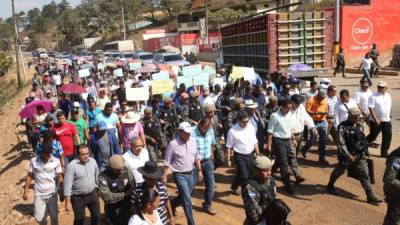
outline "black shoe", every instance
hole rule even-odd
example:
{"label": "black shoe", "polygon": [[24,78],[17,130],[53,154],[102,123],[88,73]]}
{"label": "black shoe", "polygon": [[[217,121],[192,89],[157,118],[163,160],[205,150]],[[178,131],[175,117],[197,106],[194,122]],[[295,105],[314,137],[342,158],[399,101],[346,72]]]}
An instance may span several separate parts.
{"label": "black shoe", "polygon": [[301,153],[304,159],[305,158],[306,159],[307,158],[306,151],[305,150],[301,150]]}
{"label": "black shoe", "polygon": [[336,191],[334,187],[335,186],[328,185],[326,191],[327,189],[327,193],[329,193],[329,194],[338,196],[339,195]]}
{"label": "black shoe", "polygon": [[298,178],[297,177],[295,183],[298,184],[300,184],[304,182],[305,180],[305,178],[301,177]]}
{"label": "black shoe", "polygon": [[379,204],[383,202],[382,200],[377,198],[378,197],[372,196],[371,196],[367,198],[367,203],[377,206],[379,206]]}
{"label": "black shoe", "polygon": [[234,189],[232,188],[231,187],[231,192],[233,195],[240,196],[240,193],[239,188]]}
{"label": "black shoe", "polygon": [[293,188],[289,185],[285,185],[285,191],[288,193],[286,194],[293,195],[295,194]]}

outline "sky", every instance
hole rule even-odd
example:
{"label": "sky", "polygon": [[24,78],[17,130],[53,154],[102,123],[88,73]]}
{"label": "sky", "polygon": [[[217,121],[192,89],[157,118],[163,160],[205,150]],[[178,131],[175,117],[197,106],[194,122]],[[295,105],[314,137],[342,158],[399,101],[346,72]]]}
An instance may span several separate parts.
{"label": "sky", "polygon": [[[17,14],[21,11],[25,11],[26,12],[31,9],[35,7],[41,9],[43,5],[48,4],[52,1],[50,0],[14,0],[15,2],[15,10]],[[6,19],[6,18],[10,17],[12,13],[11,4],[11,0],[0,0],[0,18]],[[80,4],[81,0],[68,0],[69,3],[70,1],[71,6],[74,7]],[[53,0],[57,3],[61,2],[61,0]]]}

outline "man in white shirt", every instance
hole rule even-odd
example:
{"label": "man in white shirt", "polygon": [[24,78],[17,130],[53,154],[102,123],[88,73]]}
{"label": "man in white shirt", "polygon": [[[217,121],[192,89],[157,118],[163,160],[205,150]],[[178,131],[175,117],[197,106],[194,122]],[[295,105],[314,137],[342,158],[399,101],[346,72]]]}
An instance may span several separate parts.
{"label": "man in white shirt", "polygon": [[253,152],[256,156],[259,155],[258,141],[256,137],[256,134],[252,126],[248,125],[250,119],[248,114],[244,111],[240,111],[237,118],[239,122],[229,129],[227,137],[226,145],[227,151],[227,159],[228,167],[231,167],[231,150],[235,151],[234,152],[234,158],[237,169],[236,176],[231,186],[231,189],[234,195],[239,195],[238,187],[242,185],[251,175],[250,173],[253,165],[252,164]]}
{"label": "man in white shirt", "polygon": [[200,104],[202,108],[203,106],[203,108],[207,105],[214,105],[215,103],[214,99],[210,95],[209,89],[208,87],[204,87],[203,90],[203,92],[201,96],[200,97]]}
{"label": "man in white shirt", "polygon": [[281,178],[284,184],[286,192],[291,195],[295,193],[292,187],[290,182],[289,169],[289,154],[291,151],[291,146],[297,146],[293,135],[294,124],[293,122],[294,120],[290,111],[292,107],[292,103],[290,99],[284,99],[281,103],[281,107],[279,111],[273,113],[268,123],[267,148],[267,152],[271,152],[271,154],[275,156],[277,162],[280,169]]}
{"label": "man in white shirt", "polygon": [[370,73],[372,64],[373,64],[377,67],[375,63],[373,61],[369,53],[367,53],[363,59],[362,58],[361,63],[359,67],[359,71],[362,67],[363,75],[363,79],[367,79],[369,86],[372,86],[372,81],[370,77],[371,77]]}
{"label": "man in white shirt", "polygon": [[131,150],[124,153],[123,156],[125,165],[127,169],[131,171],[134,177],[136,184],[138,184],[144,182],[144,180],[142,174],[136,170],[140,167],[144,166],[147,161],[149,161],[149,155],[148,150],[144,147],[142,139],[139,137],[137,137],[132,139],[131,148]]}
{"label": "man in white shirt", "polygon": [[350,98],[349,93],[350,92],[346,89],[342,89],[344,90],[341,90],[339,95],[340,97],[340,101],[339,101],[335,104],[334,111],[334,123],[335,129],[337,128],[340,123],[347,120],[348,116],[348,109],[353,108],[358,108],[358,106],[355,100]]}
{"label": "man in white shirt", "polygon": [[41,225],[47,225],[47,215],[50,214],[51,225],[58,225],[58,216],[57,193],[63,181],[62,174],[62,169],[60,160],[52,156],[53,149],[51,144],[48,145],[44,144],[39,157],[34,157],[30,162],[28,173],[26,177],[25,182],[23,197],[24,200],[28,200],[28,189],[31,184],[32,178],[35,178],[34,191],[34,216],[36,221]]}
{"label": "man in white shirt", "polygon": [[357,91],[354,95],[354,99],[361,111],[363,115],[364,119],[369,121],[370,113],[369,114],[368,101],[370,96],[372,96],[373,92],[370,90],[368,82],[366,79],[362,79],[360,82],[360,90]]}
{"label": "man in white shirt", "polygon": [[292,105],[291,113],[293,118],[292,122],[294,123],[293,134],[294,132],[294,138],[297,144],[294,148],[292,145],[291,150],[289,153],[289,165],[296,179],[296,183],[301,183],[305,181],[305,180],[302,176],[301,172],[298,167],[297,158],[297,153],[300,149],[302,139],[303,135],[304,127],[307,126],[308,130],[312,130],[316,134],[318,132],[315,127],[313,120],[307,112],[303,104],[304,100],[302,96],[296,94],[291,97]]}
{"label": "man in white shirt", "polygon": [[368,104],[369,110],[371,117],[370,133],[367,137],[367,140],[370,144],[376,139],[380,132],[382,132],[381,157],[387,157],[391,142],[392,136],[391,114],[391,110],[392,102],[391,97],[389,93],[387,93],[387,83],[384,81],[379,81],[378,86],[378,92],[374,93],[369,99]]}

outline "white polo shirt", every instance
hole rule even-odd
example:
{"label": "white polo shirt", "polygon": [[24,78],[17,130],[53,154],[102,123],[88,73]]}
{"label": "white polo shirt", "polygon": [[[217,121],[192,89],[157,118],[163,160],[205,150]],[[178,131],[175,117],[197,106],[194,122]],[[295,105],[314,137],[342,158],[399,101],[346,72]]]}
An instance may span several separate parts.
{"label": "white polo shirt", "polygon": [[134,155],[131,150],[128,151],[123,154],[124,161],[125,165],[132,173],[137,184],[140,183],[144,182],[143,176],[142,175],[137,169],[145,165],[145,162],[149,161],[149,154],[147,149],[143,148],[139,154],[138,156]]}
{"label": "white polo shirt", "polygon": [[376,92],[369,98],[368,105],[369,108],[373,109],[376,115],[376,118],[382,122],[390,122],[390,118],[392,102],[391,97],[389,93],[381,94],[383,93]]}
{"label": "white polo shirt", "polygon": [[28,172],[32,174],[32,175],[35,180],[34,189],[35,195],[48,195],[56,192],[56,183],[55,179],[57,174],[62,174],[62,169],[61,164],[59,159],[52,156],[47,163],[43,163],[40,157],[35,157],[31,159],[29,167]]}
{"label": "white polo shirt", "polygon": [[371,58],[365,59],[367,58],[363,58],[361,61],[363,69],[368,70],[372,69],[371,68],[371,64],[372,66],[373,60]]}
{"label": "white polo shirt", "polygon": [[348,109],[353,108],[358,108],[358,106],[355,100],[350,98],[348,103],[344,103],[340,101],[339,101],[335,104],[334,111],[334,126],[336,127],[342,122],[348,119]]}
{"label": "white polo shirt", "polygon": [[232,127],[228,132],[226,144],[226,147],[232,149],[236,152],[240,154],[246,154],[244,155],[251,154],[254,150],[254,145],[258,143],[258,141],[256,137],[256,134],[252,126],[249,124],[244,128],[240,127],[239,123],[238,123]]}
{"label": "white polo shirt", "polygon": [[373,95],[373,92],[369,89],[366,91],[359,90],[355,93],[354,98],[354,99],[356,102],[360,107],[362,111],[368,115],[369,115],[368,103],[369,97]]}

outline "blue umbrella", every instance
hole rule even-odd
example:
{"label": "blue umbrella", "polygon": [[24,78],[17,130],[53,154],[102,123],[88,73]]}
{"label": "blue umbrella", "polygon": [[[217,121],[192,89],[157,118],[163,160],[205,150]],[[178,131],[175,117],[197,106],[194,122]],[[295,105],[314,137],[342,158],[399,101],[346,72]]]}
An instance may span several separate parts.
{"label": "blue umbrella", "polygon": [[305,64],[299,63],[298,64],[294,64],[288,67],[288,72],[294,72],[305,71],[309,71],[314,70],[309,66]]}

